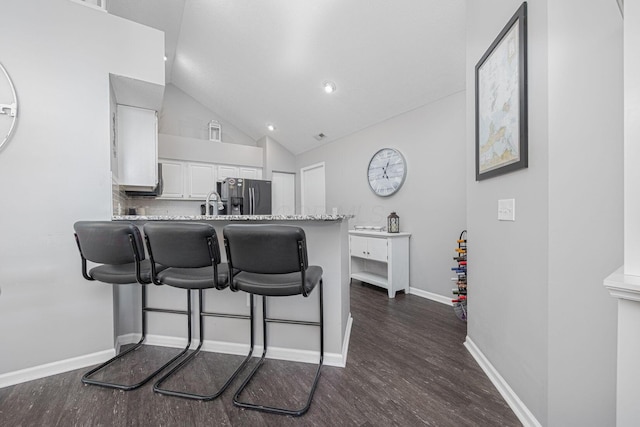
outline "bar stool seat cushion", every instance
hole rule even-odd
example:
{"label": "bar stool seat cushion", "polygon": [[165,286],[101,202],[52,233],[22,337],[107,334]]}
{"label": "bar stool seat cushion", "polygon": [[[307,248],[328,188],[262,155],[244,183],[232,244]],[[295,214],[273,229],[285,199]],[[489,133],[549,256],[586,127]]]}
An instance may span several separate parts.
{"label": "bar stool seat cushion", "polygon": [[[250,293],[259,295],[276,296],[288,296],[301,294],[301,276],[300,272],[296,272],[283,274],[261,274],[244,271],[234,275],[234,283],[237,289]],[[309,294],[321,280],[323,271],[320,266],[309,266],[305,273],[305,281],[304,285],[307,294]]]}
{"label": "bar stool seat cushion", "polygon": [[[135,263],[128,263],[126,264],[108,264],[95,267],[90,270],[89,274],[92,278],[101,282],[115,284],[129,284],[137,282],[136,275],[136,268]],[[150,260],[143,260],[140,263],[141,277],[146,283],[151,283]],[[158,268],[163,269],[159,265]]]}
{"label": "bar stool seat cushion", "polygon": [[[208,266],[196,268],[184,268],[172,267],[157,273],[157,280],[163,284],[179,288],[188,289],[207,289],[216,287],[213,278],[213,267]],[[222,263],[217,265],[218,273],[218,284],[220,290],[228,287],[228,267],[226,263]]]}

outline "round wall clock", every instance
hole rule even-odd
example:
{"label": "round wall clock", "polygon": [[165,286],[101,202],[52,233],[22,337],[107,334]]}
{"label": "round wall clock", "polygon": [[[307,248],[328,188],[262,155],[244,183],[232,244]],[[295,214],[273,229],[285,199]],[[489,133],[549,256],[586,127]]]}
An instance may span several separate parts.
{"label": "round wall clock", "polygon": [[407,173],[406,162],[403,156],[398,150],[390,148],[383,148],[374,154],[369,163],[367,172],[369,185],[373,192],[377,195],[385,197],[393,194],[398,191],[404,182]]}

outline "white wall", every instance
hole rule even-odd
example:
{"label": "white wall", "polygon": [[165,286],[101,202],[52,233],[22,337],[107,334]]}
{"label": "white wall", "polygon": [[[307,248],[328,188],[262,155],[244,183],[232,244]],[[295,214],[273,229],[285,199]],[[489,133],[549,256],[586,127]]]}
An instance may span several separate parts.
{"label": "white wall", "polygon": [[[328,212],[337,206],[339,213],[351,213],[357,216],[350,221],[350,229],[355,225],[386,225],[386,217],[394,210],[400,217],[401,231],[412,233],[410,244],[410,287],[450,298],[452,286],[450,268],[456,265],[452,259],[459,234],[466,227],[465,172],[465,93],[461,92],[398,116],[346,137],[297,156],[297,169],[324,161],[326,168],[326,207]],[[391,147],[399,149],[407,160],[408,173],[403,187],[394,196],[383,198],[377,196],[369,189],[366,170],[370,159],[380,148]],[[301,200],[298,189],[297,204]]]}
{"label": "white wall", "polygon": [[159,133],[184,137],[209,140],[208,123],[212,120],[217,120],[222,126],[222,142],[229,143],[255,146],[257,142],[223,118],[213,112],[173,84],[167,84],[165,92],[162,109],[159,114]]}
{"label": "white wall", "polygon": [[2,235],[0,242],[0,340],[3,350],[0,359],[0,374],[106,350],[113,349],[112,286],[87,282],[81,276],[79,255],[73,236],[73,223],[80,219],[111,219],[109,72],[159,84],[164,82],[163,35],[159,32],[66,0],[4,0],[0,17],[0,27],[6,36],[0,46],[0,57],[15,83],[20,105],[18,122],[15,136],[0,153],[0,190],[3,200],[0,216]]}
{"label": "white wall", "polygon": [[[469,312],[468,335],[539,423],[551,426],[598,426],[615,424],[615,304],[602,286],[602,279],[622,263],[622,93],[621,19],[615,2],[609,0],[548,2],[544,0],[528,0],[529,24],[529,169],[479,182],[474,181],[474,66],[499,32],[520,5],[521,1],[486,0],[481,3],[467,1],[467,117],[469,264]],[[497,199],[516,198],[516,222],[497,222]]]}
{"label": "white wall", "polygon": [[266,136],[257,141],[257,146],[264,148],[263,157],[264,170],[263,177],[265,179],[271,179],[273,171],[279,172],[296,173],[296,160],[295,156],[274,139],[268,136]]}
{"label": "white wall", "polygon": [[583,2],[582,0],[548,1],[549,61],[549,304],[549,391],[548,426],[580,425],[585,426],[615,425],[617,302],[601,284],[604,278],[623,263],[623,57],[622,18],[616,3],[609,0]]}
{"label": "white wall", "polygon": [[640,159],[640,109],[640,57],[637,53],[640,48],[640,3],[629,1],[625,8],[624,45],[625,132],[625,237],[624,270],[625,274],[640,276],[640,193],[638,189],[640,181],[640,170],[637,166]]}
{"label": "white wall", "polygon": [[[468,155],[467,182],[469,265],[468,335],[540,421],[546,419],[547,381],[547,282],[548,219],[547,74],[546,1],[529,1],[529,168],[506,175],[475,182],[475,89],[475,65],[504,26],[522,3],[518,0],[488,0],[481,3],[467,1],[467,151]],[[516,198],[516,222],[497,222],[497,200]]]}

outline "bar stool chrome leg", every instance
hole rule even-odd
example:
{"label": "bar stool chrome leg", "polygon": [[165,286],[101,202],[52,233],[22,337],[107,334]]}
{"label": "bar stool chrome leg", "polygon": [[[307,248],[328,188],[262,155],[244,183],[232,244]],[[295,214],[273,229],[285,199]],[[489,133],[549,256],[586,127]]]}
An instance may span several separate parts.
{"label": "bar stool chrome leg", "polygon": [[[320,377],[321,369],[323,364],[324,346],[324,326],[323,303],[323,283],[320,279],[319,286],[319,322],[314,322],[279,319],[269,318],[267,312],[266,296],[262,297],[263,317],[263,350],[262,355],[259,361],[234,395],[233,402],[236,406],[260,411],[285,415],[300,416],[306,413],[309,409]],[[320,352],[319,363],[314,378],[305,406],[299,409],[291,409],[251,403],[239,400],[241,395],[264,362],[267,351],[267,327],[268,323],[280,323],[313,326],[318,326],[320,329]],[[251,295],[252,304],[254,295]]]}
{"label": "bar stool chrome leg", "polygon": [[[228,387],[246,365],[251,358],[254,346],[253,305],[253,299],[251,299],[250,310],[250,315],[240,315],[228,314],[205,312],[203,308],[203,290],[198,288],[199,320],[199,343],[196,349],[192,352],[158,380],[153,386],[153,390],[158,393],[171,396],[206,401],[212,400],[220,396]],[[218,390],[211,394],[200,394],[168,389],[161,387],[163,383],[180,370],[196,357],[202,348],[204,337],[203,318],[208,316],[213,317],[243,319],[247,319],[251,321],[250,334],[250,349],[248,354],[243,361],[226,381]],[[189,338],[191,335],[191,319],[189,316]],[[188,296],[192,290],[187,290]]]}

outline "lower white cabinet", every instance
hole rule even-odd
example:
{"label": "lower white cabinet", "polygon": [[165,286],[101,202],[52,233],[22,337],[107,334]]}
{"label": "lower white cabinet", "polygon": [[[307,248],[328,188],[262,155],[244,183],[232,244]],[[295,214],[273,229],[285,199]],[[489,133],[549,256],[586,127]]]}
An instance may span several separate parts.
{"label": "lower white cabinet", "polygon": [[350,277],[368,283],[387,289],[389,298],[394,298],[397,291],[404,290],[405,294],[409,294],[409,243],[410,233],[393,233],[366,231],[353,230],[349,232],[350,258]]}

